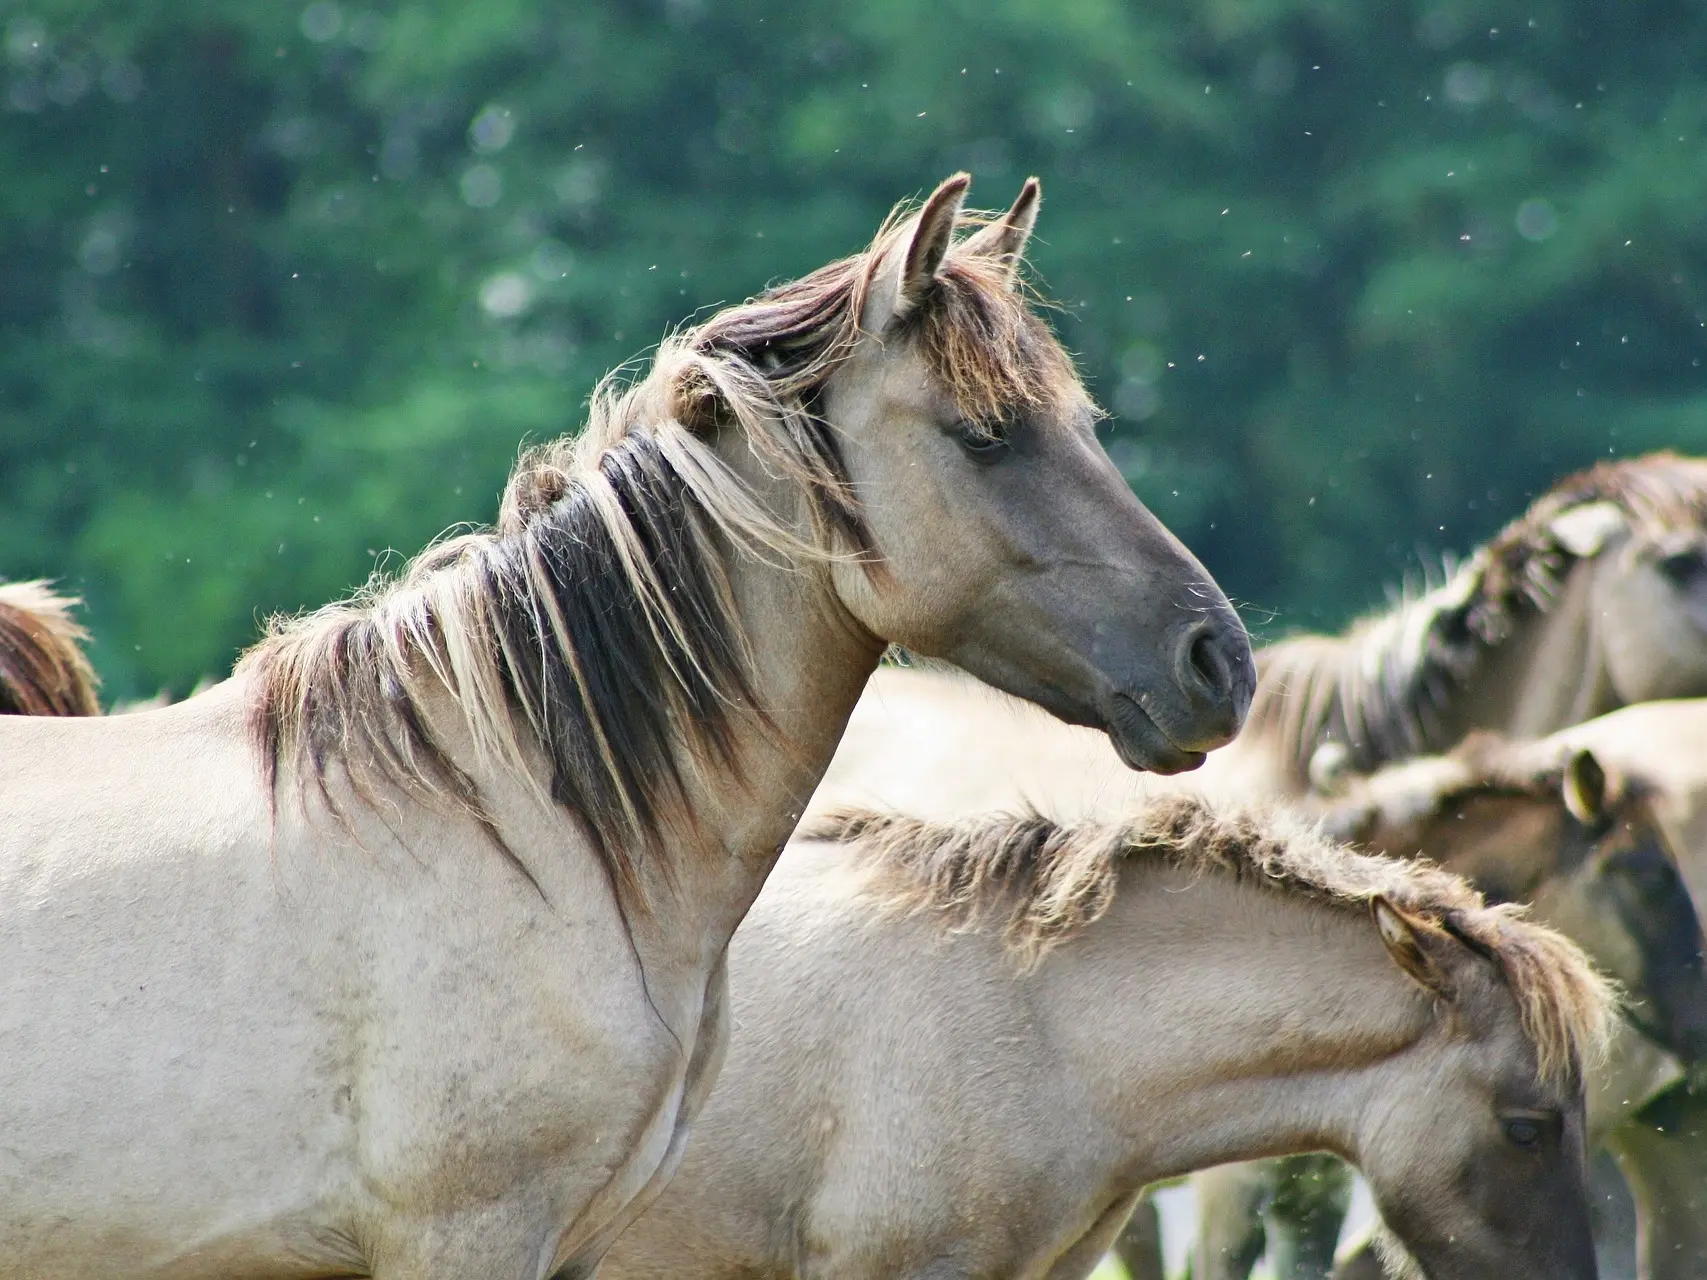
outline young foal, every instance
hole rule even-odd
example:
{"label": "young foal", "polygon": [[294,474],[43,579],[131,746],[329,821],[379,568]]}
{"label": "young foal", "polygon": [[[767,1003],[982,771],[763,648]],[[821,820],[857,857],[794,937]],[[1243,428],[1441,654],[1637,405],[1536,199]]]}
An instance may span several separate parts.
{"label": "young foal", "polygon": [[724,950],[821,774],[863,684],[889,641],[943,656],[1067,719],[1104,728],[1132,764],[1189,769],[1239,729],[1255,677],[1242,627],[1201,566],[1140,506],[1094,439],[1095,412],[1066,355],[1014,286],[1039,196],[1033,181],[1010,210],[956,242],[962,175],[859,253],[672,336],[631,390],[600,392],[586,434],[527,455],[510,480],[497,529],[452,539],[411,564],[402,581],[275,630],[226,684],[172,708],[90,722],[11,718],[0,724],[0,1276],[370,1276],[380,1280],[521,1280],[591,1276],[609,1243],[669,1177],[721,1059],[726,1031]]}
{"label": "young foal", "polygon": [[[1656,812],[1652,786],[1642,778],[1603,768],[1591,752],[1552,740],[1522,745],[1490,735],[1474,735],[1449,754],[1395,765],[1353,785],[1347,795],[1320,808],[1327,832],[1381,853],[1429,856],[1497,901],[1531,902],[1534,917],[1566,934],[1622,987],[1626,1017],[1643,1035],[1627,1029],[1616,1040],[1612,1060],[1589,1076],[1589,1146],[1596,1147],[1659,1083],[1677,1078],[1678,1060],[1690,1064],[1707,1050],[1707,977],[1703,971],[1701,925]],[[1326,1276],[1332,1265],[1349,1180],[1335,1161],[1313,1158],[1293,1164],[1291,1182],[1276,1180],[1273,1166],[1241,1165],[1217,1169],[1195,1179],[1201,1213],[1193,1274],[1201,1280],[1242,1280],[1267,1248],[1277,1277]],[[1261,1213],[1283,1186],[1291,1198],[1286,1213]]]}
{"label": "young foal", "polygon": [[55,716],[91,716],[100,714],[96,677],[82,649],[89,635],[70,613],[78,601],[54,594],[43,581],[0,584],[0,715]]}
{"label": "young foal", "polygon": [[790,849],[730,949],[735,1029],[726,1067],[674,1182],[610,1253],[603,1274],[621,1280],[692,1274],[706,1279],[1081,1278],[1097,1264],[1144,1183],[1218,1161],[1328,1147],[1360,1162],[1396,1234],[1433,1280],[1589,1280],[1595,1275],[1583,1189],[1580,1060],[1598,1046],[1611,1011],[1604,985],[1568,941],[1480,900],[1455,876],[1406,863],[1349,853],[1303,827],[1217,812],[1176,796],[1121,824],[1062,827],[1040,817],[990,816],[944,825],[869,814],[844,814]]}

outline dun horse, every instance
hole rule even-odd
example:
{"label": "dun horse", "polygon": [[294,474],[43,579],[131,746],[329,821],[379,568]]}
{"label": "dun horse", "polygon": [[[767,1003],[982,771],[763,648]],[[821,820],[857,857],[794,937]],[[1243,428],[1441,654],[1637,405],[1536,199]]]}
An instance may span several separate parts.
{"label": "dun horse", "polygon": [[[1550,739],[1536,744],[1515,744],[1488,735],[1474,735],[1451,754],[1394,765],[1357,784],[1346,797],[1326,806],[1322,819],[1328,832],[1378,852],[1432,857],[1497,901],[1529,901],[1537,918],[1571,937],[1624,989],[1626,1020],[1609,1062],[1589,1076],[1589,1138],[1597,1147],[1655,1087],[1678,1079],[1678,1061],[1695,1062],[1707,1048],[1707,975],[1703,971],[1701,926],[1659,818],[1654,787],[1641,776],[1602,767],[1592,752]],[[1283,1181],[1291,1202],[1264,1227],[1264,1212],[1276,1186],[1259,1165],[1228,1166],[1196,1179],[1212,1201],[1242,1211],[1201,1216],[1193,1274],[1203,1280],[1245,1277],[1267,1248],[1276,1275],[1308,1274],[1334,1257],[1347,1174],[1337,1162],[1300,1163],[1302,1177]]]}
{"label": "dun horse", "polygon": [[949,825],[868,814],[839,815],[789,851],[730,948],[734,1032],[728,1061],[675,1180],[610,1253],[604,1274],[622,1280],[690,1274],[708,1280],[1081,1279],[1098,1263],[1145,1183],[1220,1160],[1327,1146],[1361,1163],[1396,1235],[1431,1280],[1588,1280],[1595,1275],[1583,1184],[1580,1061],[1598,1045],[1610,1013],[1602,982],[1569,942],[1501,907],[1486,907],[1461,880],[1431,868],[1347,852],[1304,827],[1214,811],[1190,796],[1173,796],[1122,823],[1063,827],[1041,817],[984,816]]}
{"label": "dun horse", "polygon": [[631,390],[600,393],[583,436],[527,455],[510,480],[496,530],[454,538],[414,561],[400,582],[274,629],[223,686],[161,711],[89,721],[14,718],[0,725],[0,1061],[0,1276],[371,1276],[379,1280],[516,1280],[591,1276],[609,1244],[669,1178],[722,1059],[726,1030],[724,950],[819,778],[862,687],[890,641],[942,656],[1070,720],[1107,729],[1124,759],[1160,770],[1190,768],[1239,729],[1255,677],[1243,628],[1202,567],[1136,501],[1094,439],[1095,412],[1063,351],[1014,288],[1039,196],[1031,181],[1009,211],[954,241],[967,178],[957,176],[861,252],[670,337]]}
{"label": "dun horse", "polygon": [[[1638,1275],[1644,1280],[1697,1280],[1707,1273],[1707,1103],[1698,1086],[1675,1085],[1614,1131],[1608,1142],[1638,1204],[1636,1238],[1624,1246],[1634,1249]],[[1558,734],[1562,741],[1649,776],[1657,811],[1675,848],[1698,909],[1707,911],[1707,698],[1649,703],[1627,708]]]}
{"label": "dun horse", "polygon": [[[1707,462],[1661,453],[1627,461],[1604,463],[1563,480],[1478,552],[1442,587],[1336,638],[1300,637],[1263,650],[1261,687],[1237,755],[1221,762],[1230,786],[1293,795],[1311,780],[1329,785],[1341,770],[1367,772],[1385,763],[1448,747],[1474,728],[1495,728],[1518,738],[1540,736],[1626,705],[1707,692]],[[1326,1275],[1331,1257],[1308,1259],[1284,1280]],[[1211,1188],[1199,1186],[1199,1211],[1208,1216],[1232,1211],[1218,1204]],[[1308,1196],[1291,1195],[1287,1204],[1307,1204]]]}
{"label": "dun horse", "polygon": [[0,584],[0,714],[35,716],[91,716],[100,714],[96,678],[82,649],[89,636],[71,614],[78,601],[55,594],[43,581]]}

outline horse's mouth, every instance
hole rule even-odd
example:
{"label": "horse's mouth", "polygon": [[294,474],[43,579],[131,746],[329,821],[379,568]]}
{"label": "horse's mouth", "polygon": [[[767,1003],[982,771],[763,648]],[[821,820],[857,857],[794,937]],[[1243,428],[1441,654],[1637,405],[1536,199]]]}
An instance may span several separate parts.
{"label": "horse's mouth", "polygon": [[1131,769],[1169,775],[1197,769],[1204,761],[1207,753],[1182,749],[1173,742],[1136,700],[1126,694],[1116,693],[1107,698],[1104,708],[1105,727],[1112,744],[1124,763]]}

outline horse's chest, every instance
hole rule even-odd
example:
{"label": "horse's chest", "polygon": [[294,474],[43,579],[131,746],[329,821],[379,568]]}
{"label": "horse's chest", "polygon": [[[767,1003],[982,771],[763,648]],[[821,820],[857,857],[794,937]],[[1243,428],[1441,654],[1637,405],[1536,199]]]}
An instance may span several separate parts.
{"label": "horse's chest", "polygon": [[[359,1109],[361,1185],[380,1191],[368,1210],[383,1213],[385,1204],[458,1206],[517,1197],[539,1205],[570,1255],[601,1231],[666,1167],[677,1139],[702,1020],[706,974],[650,973],[644,986],[620,942],[610,949],[629,965],[604,967],[579,954],[527,948],[504,973],[442,962],[423,965],[408,993],[428,998],[398,1002],[388,1025],[375,1029],[363,1061]],[[684,1031],[673,1035],[659,1014]]]}

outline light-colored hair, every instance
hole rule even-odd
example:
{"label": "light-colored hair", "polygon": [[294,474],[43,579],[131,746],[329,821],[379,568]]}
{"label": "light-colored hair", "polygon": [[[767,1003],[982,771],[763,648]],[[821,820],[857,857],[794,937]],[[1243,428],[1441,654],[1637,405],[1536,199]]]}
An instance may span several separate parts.
{"label": "light-colored hair", "polygon": [[942,823],[867,811],[836,811],[802,834],[843,843],[865,889],[885,911],[936,915],[949,929],[997,931],[1021,967],[1028,967],[1101,917],[1115,901],[1122,861],[1133,856],[1156,858],[1194,873],[1214,873],[1344,908],[1364,909],[1378,895],[1415,920],[1445,930],[1497,964],[1512,991],[1544,1078],[1567,1079],[1603,1051],[1615,1011],[1612,990],[1575,945],[1560,934],[1524,918],[1518,905],[1490,906],[1462,879],[1427,863],[1357,853],[1327,839],[1315,828],[1286,815],[1212,805],[1197,796],[1163,795],[1123,822],[1062,825],[1036,814],[993,814]]}
{"label": "light-colored hair", "polygon": [[[354,598],[296,619],[277,619],[240,666],[255,682],[252,725],[271,791],[286,767],[340,813],[327,781],[335,767],[362,800],[384,785],[476,819],[513,860],[472,777],[429,720],[427,695],[448,692],[480,760],[512,772],[580,818],[622,902],[640,905],[639,858],[696,834],[687,778],[702,769],[739,777],[733,723],[770,724],[751,687],[749,653],[723,559],[725,546],[774,562],[801,564],[854,556],[879,576],[883,568],[845,469],[836,432],[818,411],[822,389],[852,353],[879,262],[908,245],[917,219],[897,209],[869,248],[667,337],[644,375],[628,386],[610,377],[594,394],[585,431],[524,454],[508,482],[496,528],[453,537],[419,556],[394,583],[376,580]],[[883,337],[913,343],[966,417],[980,422],[1085,395],[1065,353],[1014,288],[1005,266],[978,252],[950,252],[929,294]],[[783,523],[712,450],[712,435],[736,429],[761,463],[800,491],[813,528],[805,537]],[[543,756],[546,778],[529,761]]]}
{"label": "light-colored hair", "polygon": [[1384,764],[1440,748],[1436,725],[1441,712],[1474,674],[1488,651],[1505,642],[1523,620],[1551,610],[1560,586],[1579,557],[1564,541],[1556,521],[1568,512],[1602,503],[1618,511],[1638,535],[1654,539],[1669,530],[1692,529],[1707,532],[1707,461],[1659,452],[1632,459],[1604,462],[1561,480],[1437,587],[1357,623],[1341,636],[1304,635],[1269,644],[1257,654],[1260,677],[1246,732],[1272,726],[1290,767],[1302,782],[1313,752],[1326,740],[1343,745],[1351,768],[1366,773]]}
{"label": "light-colored hair", "polygon": [[98,680],[83,650],[89,634],[71,614],[81,600],[56,594],[46,582],[40,580],[0,584],[0,714],[55,716],[90,716],[99,714]]}
{"label": "light-colored hair", "polygon": [[[1582,748],[1552,739],[1535,742],[1515,741],[1490,731],[1475,731],[1446,754],[1411,758],[1347,780],[1342,794],[1319,800],[1312,809],[1327,833],[1336,839],[1363,840],[1372,827],[1406,827],[1422,823],[1478,798],[1519,798],[1562,807],[1565,772]],[[1662,834],[1653,807],[1656,789],[1650,778],[1622,770],[1607,772],[1595,761],[1594,768],[1602,784],[1601,802],[1609,823],[1614,815]]]}

